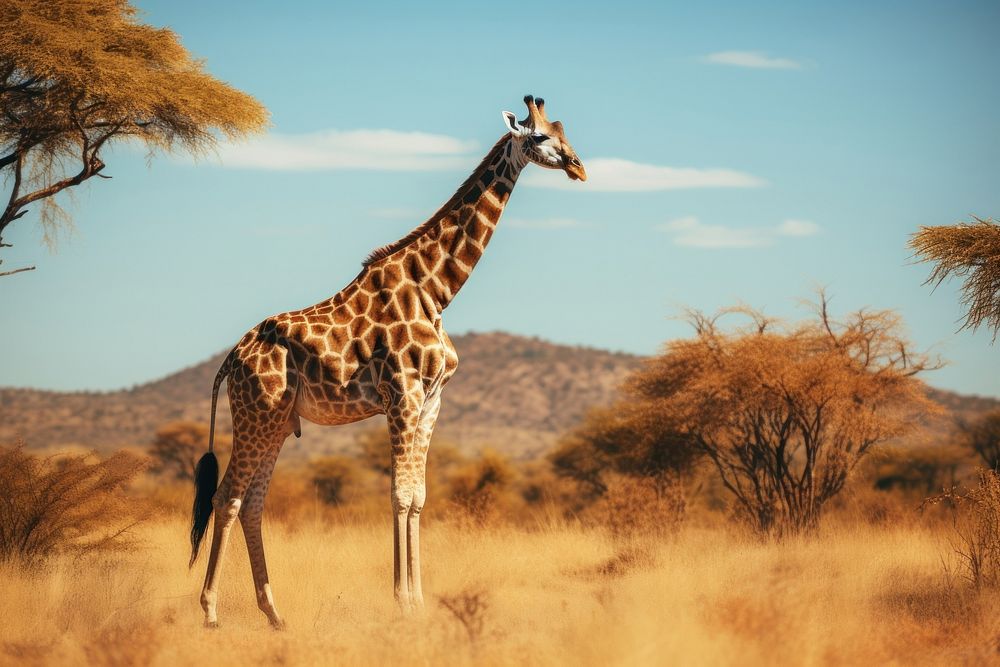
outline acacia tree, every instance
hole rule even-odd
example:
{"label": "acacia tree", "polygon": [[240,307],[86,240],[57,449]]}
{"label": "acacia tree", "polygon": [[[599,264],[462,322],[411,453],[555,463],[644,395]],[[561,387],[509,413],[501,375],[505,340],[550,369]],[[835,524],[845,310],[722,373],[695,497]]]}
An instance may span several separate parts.
{"label": "acacia tree", "polygon": [[[181,149],[198,155],[213,147],[217,133],[233,139],[265,128],[268,113],[254,98],[212,77],[182,46],[175,32],[137,22],[135,9],[125,0],[0,0],[0,145],[0,172],[10,192],[0,216],[0,248],[11,246],[2,239],[9,225],[26,213],[30,204],[41,201],[40,219],[49,244],[60,221],[68,220],[52,196],[103,173],[102,151],[117,140],[138,139],[151,151]],[[25,267],[0,273],[0,277],[35,268]]]}
{"label": "acacia tree", "polygon": [[931,262],[935,265],[925,284],[939,285],[946,279],[953,276],[963,278],[961,302],[968,310],[962,327],[974,330],[985,323],[993,332],[994,340],[1000,328],[1000,226],[994,221],[974,217],[972,222],[948,226],[931,226],[923,227],[911,237],[909,244],[921,261]]}
{"label": "acacia tree", "polygon": [[[695,338],[669,342],[664,351],[627,380],[626,391],[642,409],[655,412],[676,431],[685,434],[710,459],[750,525],[760,534],[780,536],[815,526],[825,503],[842,489],[850,471],[874,445],[904,433],[922,413],[935,409],[916,375],[932,366],[925,356],[914,354],[900,334],[900,320],[891,312],[858,311],[841,322],[830,318],[824,296],[814,319],[795,325],[783,325],[747,309],[732,309],[713,317],[691,313]],[[727,331],[719,326],[720,315],[735,312],[750,316],[751,326]]]}

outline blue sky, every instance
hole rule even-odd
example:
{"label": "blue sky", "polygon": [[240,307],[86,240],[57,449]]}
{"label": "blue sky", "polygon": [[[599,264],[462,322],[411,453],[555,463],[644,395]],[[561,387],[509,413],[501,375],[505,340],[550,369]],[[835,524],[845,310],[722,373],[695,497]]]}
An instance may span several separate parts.
{"label": "blue sky", "polygon": [[783,317],[803,317],[798,301],[826,285],[838,313],[864,306],[899,309],[916,345],[942,353],[950,365],[926,378],[935,385],[969,393],[1000,395],[1000,353],[987,332],[956,332],[961,316],[956,283],[932,291],[922,284],[929,267],[910,264],[906,238],[921,225],[948,224],[976,215],[1000,217],[1000,89],[998,85],[1000,6],[995,3],[573,3],[572,7],[444,4],[241,3],[238,11],[221,3],[140,1],[146,22],[172,27],[215,75],[258,97],[272,112],[271,135],[197,163],[180,156],[158,156],[148,168],[141,150],[121,145],[105,158],[112,179],[78,187],[71,205],[77,230],[63,237],[55,254],[43,248],[34,212],[13,225],[5,268],[37,263],[36,271],[0,280],[0,385],[63,389],[113,389],[155,379],[228,347],[265,316],[326,299],[353,278],[370,249],[401,237],[444,202],[502,132],[501,109],[522,113],[524,93],[543,96],[593,177],[584,185],[532,167],[522,177],[489,250],[444,318],[449,332],[504,330],[548,339],[646,354],[689,329],[674,317],[685,305],[709,311],[741,301]]}

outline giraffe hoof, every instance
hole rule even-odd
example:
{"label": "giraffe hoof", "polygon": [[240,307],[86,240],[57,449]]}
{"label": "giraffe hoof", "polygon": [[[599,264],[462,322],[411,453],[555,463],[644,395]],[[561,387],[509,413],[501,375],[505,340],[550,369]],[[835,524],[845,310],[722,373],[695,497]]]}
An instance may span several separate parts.
{"label": "giraffe hoof", "polygon": [[284,620],[280,619],[273,619],[269,621],[273,630],[278,631],[283,631],[287,629],[287,625]]}
{"label": "giraffe hoof", "polygon": [[217,629],[220,627],[218,620],[211,621],[205,620],[204,627],[208,629]]}

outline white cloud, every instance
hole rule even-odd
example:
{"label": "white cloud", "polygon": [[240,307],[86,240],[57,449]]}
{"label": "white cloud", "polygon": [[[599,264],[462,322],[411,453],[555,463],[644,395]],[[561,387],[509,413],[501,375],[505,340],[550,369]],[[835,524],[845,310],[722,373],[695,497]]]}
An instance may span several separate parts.
{"label": "white cloud", "polygon": [[505,226],[530,229],[564,229],[582,226],[584,223],[572,218],[561,217],[557,217],[533,219],[515,218],[503,218],[501,224]]}
{"label": "white cloud", "polygon": [[803,64],[793,59],[773,57],[758,51],[725,51],[709,54],[703,58],[708,63],[750,68],[777,69],[802,69]]}
{"label": "white cloud", "polygon": [[816,235],[819,231],[819,226],[815,223],[807,220],[787,219],[778,226],[777,231],[780,235],[789,236],[794,236],[798,237]]}
{"label": "white cloud", "polygon": [[296,135],[274,133],[242,143],[227,143],[219,146],[218,155],[223,166],[254,169],[300,171],[345,169],[411,171],[454,169],[471,166],[471,153],[476,147],[475,143],[435,134],[378,129],[345,131],[328,130]]}
{"label": "white cloud", "polygon": [[619,158],[596,158],[584,161],[588,177],[586,184],[573,181],[560,171],[534,168],[522,177],[524,182],[531,187],[562,189],[582,189],[607,192],[631,192],[722,187],[757,187],[765,185],[765,181],[747,173],[728,169],[715,168],[709,169],[669,167],[639,163]]}
{"label": "white cloud", "polygon": [[810,221],[788,219],[775,226],[739,228],[723,225],[714,225],[702,223],[696,216],[686,216],[660,224],[656,228],[671,235],[675,245],[703,248],[737,248],[760,247],[772,245],[779,237],[803,237],[817,234],[820,230],[818,225]]}

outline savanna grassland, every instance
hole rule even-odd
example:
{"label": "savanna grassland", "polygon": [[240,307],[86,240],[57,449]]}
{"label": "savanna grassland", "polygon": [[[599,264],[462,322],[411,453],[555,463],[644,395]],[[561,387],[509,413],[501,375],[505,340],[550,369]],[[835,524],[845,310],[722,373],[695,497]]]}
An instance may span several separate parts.
{"label": "savanna grassland", "polygon": [[[960,410],[967,402],[944,406],[910,372],[921,357],[900,354],[891,319],[876,314],[835,326],[823,320],[791,330],[722,331],[707,325],[629,375],[618,401],[593,410],[538,455],[471,447],[436,436],[429,458],[422,545],[426,609],[405,617],[393,601],[389,498],[390,448],[385,429],[356,430],[349,448],[304,455],[304,444],[279,460],[266,503],[264,533],[270,580],[286,629],[274,632],[257,608],[242,534],[235,529],[224,562],[217,629],[205,629],[199,599],[207,551],[188,569],[193,463],[206,450],[207,424],[186,421],[160,422],[149,440],[114,452],[80,453],[80,447],[0,446],[0,662],[21,665],[337,664],[810,665],[1000,663],[1000,477],[988,470],[1000,467],[1000,412]],[[224,464],[232,443],[223,430],[216,442]]]}
{"label": "savanna grassland", "polygon": [[283,664],[712,664],[729,665],[980,664],[999,661],[1000,607],[990,587],[977,588],[969,580],[948,503],[923,508],[889,495],[851,488],[815,532],[780,540],[762,540],[735,525],[724,510],[712,509],[711,489],[704,485],[680,526],[667,529],[633,513],[616,523],[603,521],[599,513],[567,518],[556,504],[520,505],[494,497],[510,514],[484,513],[455,500],[468,470],[438,488],[426,514],[423,544],[427,611],[412,617],[401,616],[392,599],[391,531],[388,513],[372,498],[332,507],[296,490],[300,475],[278,475],[273,498],[277,517],[264,523],[271,579],[287,629],[273,632],[257,609],[242,534],[234,531],[224,570],[218,630],[204,629],[198,600],[205,556],[189,571],[185,486],[149,475],[130,483],[147,517],[119,541],[84,551],[64,550],[31,565],[10,561],[1,567],[4,594],[0,600],[0,661],[9,664]]}
{"label": "savanna grassland", "polygon": [[953,559],[946,531],[920,524],[829,526],[816,535],[775,544],[743,539],[719,528],[687,526],[675,538],[616,540],[599,530],[542,518],[523,526],[486,527],[428,520],[424,540],[427,613],[406,619],[396,610],[391,593],[390,527],[388,521],[310,521],[300,525],[268,524],[265,532],[275,592],[289,627],[273,632],[255,606],[247,559],[235,532],[222,590],[221,629],[204,630],[197,598],[204,563],[187,571],[186,525],[179,519],[156,521],[135,532],[137,544],[126,552],[54,559],[38,569],[4,566],[2,651],[4,662],[23,664],[197,664],[210,658],[213,664],[801,664],[979,664],[996,660],[1000,607],[993,596],[978,593],[946,570]]}

